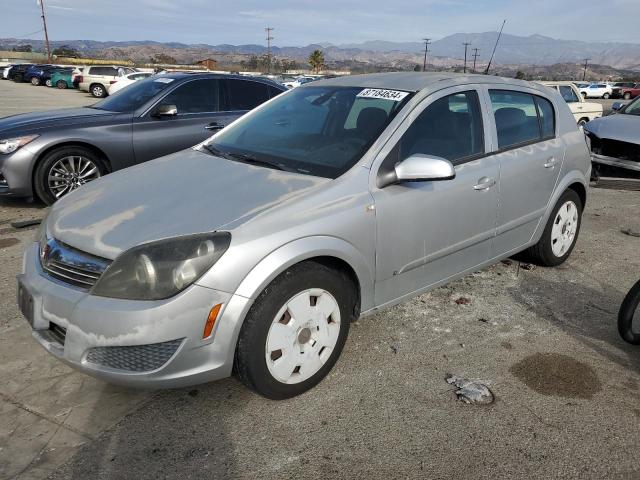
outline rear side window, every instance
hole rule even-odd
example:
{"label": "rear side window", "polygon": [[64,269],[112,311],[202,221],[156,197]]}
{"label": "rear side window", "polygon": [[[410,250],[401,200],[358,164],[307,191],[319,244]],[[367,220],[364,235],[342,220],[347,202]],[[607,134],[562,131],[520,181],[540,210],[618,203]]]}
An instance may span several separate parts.
{"label": "rear side window", "polygon": [[432,155],[444,158],[455,164],[463,163],[466,158],[484,153],[484,146],[482,117],[477,94],[474,90],[447,96],[437,100],[428,106],[416,119],[405,133],[400,141],[400,159],[404,159],[414,154],[423,154]]}
{"label": "rear side window", "polygon": [[179,86],[165,97],[161,102],[163,104],[176,105],[179,114],[213,112],[218,111],[218,81],[213,79],[202,79],[190,81]]}
{"label": "rear side window", "polygon": [[560,85],[559,88],[561,94],[564,100],[568,103],[574,103],[579,102],[579,100],[575,92],[570,86],[566,85]]}
{"label": "rear side window", "polygon": [[273,86],[269,85],[267,87],[269,93],[269,97],[272,98],[280,94],[281,93],[283,93],[283,91]]}
{"label": "rear side window", "polygon": [[118,72],[116,68],[110,67],[91,67],[89,73],[89,75],[96,75],[113,76],[117,76]]}
{"label": "rear side window", "polygon": [[551,103],[546,100],[528,93],[504,90],[490,90],[490,94],[497,132],[499,150],[521,144],[533,142],[554,135],[555,127],[554,111]]}
{"label": "rear side window", "polygon": [[242,110],[251,110],[269,99],[269,93],[266,84],[247,80],[233,79],[223,80],[226,88],[226,105],[224,109],[228,111]]}

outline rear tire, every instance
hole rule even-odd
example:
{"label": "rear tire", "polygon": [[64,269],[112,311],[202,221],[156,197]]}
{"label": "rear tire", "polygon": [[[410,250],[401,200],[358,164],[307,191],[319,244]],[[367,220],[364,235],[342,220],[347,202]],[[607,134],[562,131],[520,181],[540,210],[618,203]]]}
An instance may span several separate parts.
{"label": "rear tire", "polygon": [[105,87],[103,85],[99,84],[92,84],[90,87],[90,91],[93,96],[97,98],[103,98],[107,96],[107,91]]}
{"label": "rear tire", "polygon": [[576,243],[579,234],[583,204],[575,191],[568,189],[562,194],[554,207],[539,242],[525,251],[525,255],[535,263],[544,266],[556,266],[562,264],[570,255]]}
{"label": "rear tire", "polygon": [[318,384],[329,372],[340,355],[347,338],[350,322],[357,318],[359,307],[355,287],[347,275],[316,262],[308,261],[291,267],[270,283],[259,296],[250,310],[241,329],[235,354],[234,371],[238,378],[248,387],[263,396],[272,399],[285,399],[301,394]]}
{"label": "rear tire", "polygon": [[587,96],[586,92],[582,92],[581,94],[584,100],[585,98],[586,100]]}
{"label": "rear tire", "polygon": [[625,92],[627,93],[624,93],[623,97],[626,101],[627,100],[631,99],[631,94],[629,92]]}
{"label": "rear tire", "polygon": [[[621,336],[626,342],[636,345],[640,345],[640,333],[635,333],[633,330],[634,317],[640,305],[640,281],[638,281],[630,290],[625,297],[620,308],[618,318],[618,329]],[[640,321],[640,318],[635,319]]]}
{"label": "rear tire", "polygon": [[58,80],[56,83],[56,87],[59,89],[67,89],[68,87],[68,85],[66,81],[62,80]]}
{"label": "rear tire", "polygon": [[587,124],[589,120],[588,118],[584,117],[577,122],[578,127],[579,126],[583,126]]}
{"label": "rear tire", "polygon": [[50,87],[52,86],[51,79],[47,79],[45,82],[45,86]]}
{"label": "rear tire", "polygon": [[32,77],[30,81],[33,86],[39,86],[40,84],[40,79],[37,77]]}
{"label": "rear tire", "polygon": [[610,94],[609,93],[605,93],[602,98],[604,99],[608,99],[610,98]]}
{"label": "rear tire", "polygon": [[[34,179],[34,185],[37,196],[45,203],[49,205],[88,182],[107,174],[108,170],[104,161],[92,151],[86,148],[78,146],[57,148],[45,155],[36,168]],[[71,174],[67,177],[63,175],[65,170]],[[63,187],[68,183],[67,189]],[[75,171],[75,175],[71,172]]]}

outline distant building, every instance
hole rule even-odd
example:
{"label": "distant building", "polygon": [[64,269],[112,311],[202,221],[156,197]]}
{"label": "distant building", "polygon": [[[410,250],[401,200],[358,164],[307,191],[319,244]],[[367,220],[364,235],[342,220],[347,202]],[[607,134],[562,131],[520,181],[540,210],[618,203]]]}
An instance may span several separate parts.
{"label": "distant building", "polygon": [[209,70],[217,70],[217,66],[218,62],[215,59],[209,58],[201,60],[200,60],[196,62],[197,64],[202,66]]}

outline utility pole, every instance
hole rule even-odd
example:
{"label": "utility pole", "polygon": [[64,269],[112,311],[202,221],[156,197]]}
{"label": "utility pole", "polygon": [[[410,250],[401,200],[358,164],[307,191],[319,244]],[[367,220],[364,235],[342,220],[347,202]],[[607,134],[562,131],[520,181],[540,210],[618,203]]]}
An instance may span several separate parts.
{"label": "utility pole", "polygon": [[465,42],[463,43],[465,51],[464,52],[464,64],[463,73],[466,73],[467,57],[467,50],[469,45],[471,45],[471,42]]}
{"label": "utility pole", "polygon": [[44,6],[44,0],[38,0],[38,3],[41,8],[41,16],[43,23],[44,26],[45,42],[48,61],[50,64],[52,60],[47,28],[45,13]]}
{"label": "utility pole", "polygon": [[488,75],[491,64],[497,48],[499,40],[500,40],[503,29],[506,22],[506,18],[504,21],[503,19],[503,23],[498,34],[492,53],[484,73],[486,75]]}
{"label": "utility pole", "polygon": [[426,71],[426,65],[428,49],[429,44],[431,43],[429,38],[424,38],[423,40],[425,44],[424,58],[423,63],[423,72]]}
{"label": "utility pole", "polygon": [[275,29],[272,27],[266,27],[265,29],[267,36],[266,38],[267,42],[268,51],[267,55],[268,59],[267,73],[270,73],[271,65],[271,42],[274,38],[271,34],[271,32]]}
{"label": "utility pole", "polygon": [[584,63],[583,76],[582,80],[584,81],[586,77],[586,73],[588,62],[590,59],[591,58],[586,58],[585,60],[584,58]]}
{"label": "utility pole", "polygon": [[473,57],[473,70],[471,71],[475,72],[476,70],[476,60],[479,55],[478,53],[479,49],[480,48],[473,48],[474,52]]}

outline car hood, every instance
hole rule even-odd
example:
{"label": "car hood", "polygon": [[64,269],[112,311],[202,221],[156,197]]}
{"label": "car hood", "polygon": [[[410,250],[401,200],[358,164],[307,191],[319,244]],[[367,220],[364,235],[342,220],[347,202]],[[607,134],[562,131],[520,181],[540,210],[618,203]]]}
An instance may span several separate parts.
{"label": "car hood", "polygon": [[219,158],[193,149],[189,149],[108,175],[82,187],[54,204],[47,220],[47,234],[69,245],[92,254],[112,259],[129,248],[154,240],[195,233],[209,232],[221,229],[233,222],[234,227],[244,223],[259,213],[329,181],[329,179],[281,171]]}
{"label": "car hood", "polygon": [[592,133],[600,138],[610,139],[633,143],[640,144],[640,116],[621,114],[615,114],[595,119],[589,122],[584,126],[585,130]]}
{"label": "car hood", "polygon": [[24,132],[55,126],[57,128],[67,125],[76,124],[86,124],[92,121],[102,121],[109,116],[117,115],[118,113],[84,107],[78,108],[62,109],[28,113],[9,116],[0,119],[0,136],[4,137],[6,133],[15,131]]}

